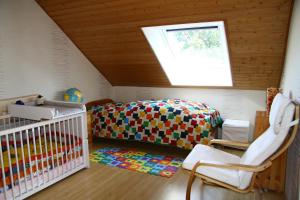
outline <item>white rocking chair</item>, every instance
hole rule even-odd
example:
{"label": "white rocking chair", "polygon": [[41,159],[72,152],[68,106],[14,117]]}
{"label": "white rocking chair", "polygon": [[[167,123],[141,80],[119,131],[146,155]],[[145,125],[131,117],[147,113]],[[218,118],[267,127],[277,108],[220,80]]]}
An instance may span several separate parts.
{"label": "white rocking chair", "polygon": [[[189,200],[192,186],[195,177],[199,177],[203,182],[220,186],[242,193],[253,191],[254,181],[257,173],[266,169],[272,165],[272,161],[282,154],[287,149],[294,139],[298,130],[299,118],[299,106],[292,103],[292,101],[281,94],[277,94],[272,104],[269,118],[270,126],[267,130],[250,145],[243,143],[235,142],[224,140],[212,140],[209,145],[204,145],[200,144],[196,145],[184,161],[182,167],[185,169],[190,171],[190,175],[187,187],[186,195],[186,199]],[[219,144],[224,146],[237,147],[248,147],[242,157],[231,154],[212,147],[211,144]],[[290,127],[294,126],[293,131],[289,134]],[[293,116],[295,120],[293,122]]]}

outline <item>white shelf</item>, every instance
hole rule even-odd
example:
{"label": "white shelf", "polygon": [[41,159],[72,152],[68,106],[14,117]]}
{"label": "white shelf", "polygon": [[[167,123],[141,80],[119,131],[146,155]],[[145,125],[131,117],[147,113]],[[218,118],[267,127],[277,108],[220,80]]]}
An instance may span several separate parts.
{"label": "white shelf", "polygon": [[23,105],[12,104],[8,105],[8,112],[11,116],[29,119],[36,120],[42,120],[47,119],[49,120],[54,119],[65,116],[81,113],[86,111],[85,106],[82,104],[76,103],[72,103],[60,101],[45,101],[44,105],[40,106],[35,105],[35,102],[28,102]]}

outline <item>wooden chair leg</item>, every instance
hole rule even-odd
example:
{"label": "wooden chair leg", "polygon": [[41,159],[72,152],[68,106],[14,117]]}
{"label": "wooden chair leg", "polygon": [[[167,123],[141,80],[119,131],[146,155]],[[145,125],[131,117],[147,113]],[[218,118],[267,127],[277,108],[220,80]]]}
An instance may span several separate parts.
{"label": "wooden chair leg", "polygon": [[190,200],[191,192],[192,185],[194,181],[195,177],[195,176],[191,174],[189,178],[186,192],[186,200]]}
{"label": "wooden chair leg", "polygon": [[201,162],[197,162],[194,166],[190,173],[190,174],[187,186],[186,195],[186,200],[190,200],[192,185],[195,179],[195,174],[196,170],[200,163]]}

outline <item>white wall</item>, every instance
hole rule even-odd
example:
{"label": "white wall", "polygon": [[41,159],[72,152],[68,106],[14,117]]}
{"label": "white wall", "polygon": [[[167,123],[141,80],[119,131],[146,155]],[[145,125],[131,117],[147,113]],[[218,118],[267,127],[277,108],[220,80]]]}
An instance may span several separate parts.
{"label": "white wall", "polygon": [[0,98],[5,98],[38,93],[42,94],[50,99],[58,99],[62,98],[62,92],[68,88],[73,87],[79,88],[82,92],[86,101],[103,98],[106,98],[110,96],[111,85],[106,80],[74,45],[34,0],[0,0]]}
{"label": "white wall", "polygon": [[288,45],[286,57],[285,62],[285,66],[281,83],[281,86],[286,94],[290,92],[292,93],[292,97],[300,103],[300,4],[299,0],[296,0],[294,4],[293,16],[292,17],[288,41]]}
{"label": "white wall", "polygon": [[[162,98],[177,98],[193,100],[204,102],[214,107],[220,111],[222,117],[225,118],[247,120],[251,121],[251,133],[253,130],[253,126],[255,122],[255,114],[257,110],[265,110],[266,104],[266,95],[265,91],[246,90],[214,89],[199,89],[177,88],[169,88],[135,87],[113,87],[113,91],[112,96],[114,100],[119,101],[127,101],[139,99],[149,99],[153,98],[157,99]],[[253,137],[250,135],[250,139]]]}

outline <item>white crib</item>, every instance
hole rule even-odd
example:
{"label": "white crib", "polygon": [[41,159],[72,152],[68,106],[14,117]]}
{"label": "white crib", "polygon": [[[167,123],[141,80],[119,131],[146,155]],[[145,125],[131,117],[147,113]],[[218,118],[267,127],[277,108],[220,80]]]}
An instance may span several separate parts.
{"label": "white crib", "polygon": [[[79,104],[72,104],[72,107],[80,107],[80,109],[70,110],[66,114],[62,114],[50,120],[39,120],[39,121],[12,115],[5,115],[0,117],[0,199],[23,199],[55,183],[84,168],[89,167],[88,154],[87,129],[86,124],[86,111],[84,106]],[[56,106],[59,106],[59,102],[57,102]]]}

